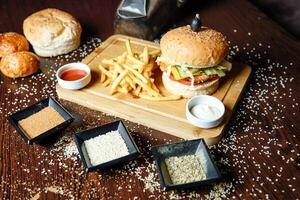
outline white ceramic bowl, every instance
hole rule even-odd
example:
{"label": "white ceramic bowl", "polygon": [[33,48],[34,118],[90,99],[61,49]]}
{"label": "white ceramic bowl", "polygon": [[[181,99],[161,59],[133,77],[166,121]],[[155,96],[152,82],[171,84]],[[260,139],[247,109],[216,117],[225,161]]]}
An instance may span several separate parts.
{"label": "white ceramic bowl", "polygon": [[[60,86],[63,88],[73,90],[80,89],[86,86],[91,80],[91,71],[89,67],[85,64],[81,63],[71,63],[64,65],[58,69],[57,74],[56,72],[56,77]],[[87,75],[80,79],[72,81],[63,80],[61,77],[62,73],[66,71],[72,69],[78,69],[83,70],[88,73],[87,74]]]}
{"label": "white ceramic bowl", "polygon": [[[193,97],[187,102],[186,107],[186,116],[190,123],[194,125],[195,126],[202,128],[212,128],[217,126],[222,122],[224,115],[225,111],[225,107],[223,103],[218,99],[212,96],[204,95],[198,95],[200,96],[195,96]],[[207,105],[216,107],[220,112],[220,114],[217,118],[210,120],[198,118],[191,113],[191,109],[198,104],[207,104]]]}

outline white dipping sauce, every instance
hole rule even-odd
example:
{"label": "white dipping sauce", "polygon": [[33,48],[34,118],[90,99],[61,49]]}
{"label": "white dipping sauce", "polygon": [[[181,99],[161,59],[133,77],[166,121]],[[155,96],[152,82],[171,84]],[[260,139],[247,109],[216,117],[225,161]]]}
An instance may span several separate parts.
{"label": "white dipping sauce", "polygon": [[216,107],[206,104],[199,104],[192,107],[191,112],[194,116],[200,119],[207,120],[213,120],[221,116],[221,114],[220,110]]}

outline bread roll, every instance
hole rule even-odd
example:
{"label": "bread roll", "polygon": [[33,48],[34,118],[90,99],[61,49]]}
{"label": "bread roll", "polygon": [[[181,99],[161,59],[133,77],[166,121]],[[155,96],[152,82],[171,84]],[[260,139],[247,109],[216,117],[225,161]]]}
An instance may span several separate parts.
{"label": "bread roll", "polygon": [[10,32],[6,33],[0,34],[0,58],[12,53],[19,51],[28,51],[29,49],[29,44],[27,40],[23,35],[13,32]]}
{"label": "bread roll", "polygon": [[45,57],[55,56],[67,53],[79,47],[80,43],[81,30],[81,26],[77,20],[70,14],[60,10],[52,8],[48,8],[35,13],[25,19],[23,23],[23,30],[26,37],[32,45],[34,50],[37,55]]}
{"label": "bread roll", "polygon": [[228,53],[229,49],[225,36],[221,33],[215,30],[205,27],[201,27],[200,31],[194,32],[190,26],[184,26],[182,27],[176,28],[166,33],[161,39],[160,44],[162,55],[165,59],[182,66],[187,65],[191,66],[194,68],[206,68],[210,66],[214,66],[220,63]]}
{"label": "bread roll", "polygon": [[0,64],[0,69],[3,74],[8,77],[13,78],[24,77],[32,74],[38,71],[39,67],[39,60],[37,56],[31,52],[21,51],[22,52],[18,52],[12,53],[2,58]]}

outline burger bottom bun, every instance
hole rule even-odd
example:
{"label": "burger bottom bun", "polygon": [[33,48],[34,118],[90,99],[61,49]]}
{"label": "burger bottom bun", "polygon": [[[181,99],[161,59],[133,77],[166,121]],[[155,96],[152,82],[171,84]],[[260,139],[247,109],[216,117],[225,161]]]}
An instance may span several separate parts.
{"label": "burger bottom bun", "polygon": [[77,39],[72,41],[67,44],[63,44],[57,47],[50,47],[52,46],[45,47],[41,47],[33,45],[32,44],[35,53],[40,56],[43,57],[50,57],[65,54],[70,52],[76,49],[80,46],[80,39]]}
{"label": "burger bottom bun", "polygon": [[173,94],[180,95],[186,98],[188,98],[192,97],[196,95],[208,95],[212,94],[218,89],[219,85],[219,79],[214,80],[210,81],[197,85],[193,88],[191,87],[172,80],[168,77],[166,72],[163,72],[162,79],[164,86],[167,90]]}

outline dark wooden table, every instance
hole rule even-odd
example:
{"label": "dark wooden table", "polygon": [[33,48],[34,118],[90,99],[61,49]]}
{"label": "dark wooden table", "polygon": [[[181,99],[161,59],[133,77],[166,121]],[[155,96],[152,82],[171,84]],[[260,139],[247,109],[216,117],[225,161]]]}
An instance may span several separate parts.
{"label": "dark wooden table", "polygon": [[22,33],[22,23],[26,16],[43,8],[54,7],[70,12],[79,20],[83,27],[83,47],[68,56],[62,56],[42,60],[41,72],[30,77],[14,80],[0,75],[0,199],[158,199],[167,199],[176,198],[188,199],[221,197],[233,199],[300,199],[300,156],[299,145],[300,119],[299,115],[300,79],[300,43],[250,3],[246,0],[200,1],[193,0],[183,11],[174,22],[177,26],[188,23],[197,11],[201,14],[204,24],[219,30],[228,37],[231,47],[231,59],[247,63],[254,67],[249,85],[234,114],[228,129],[219,144],[210,149],[222,172],[224,179],[216,185],[187,191],[164,192],[159,189],[158,179],[149,149],[152,145],[179,141],[179,139],[137,124],[125,122],[141,150],[142,154],[137,160],[119,168],[105,172],[83,173],[83,167],[74,149],[71,136],[75,132],[117,120],[116,117],[87,109],[68,102],[61,101],[66,108],[76,116],[76,122],[58,137],[43,145],[27,145],[7,121],[6,116],[14,112],[50,95],[56,97],[54,71],[63,63],[80,60],[100,42],[96,38],[103,40],[113,34],[113,20],[118,1],[104,1],[96,0],[84,1],[52,0],[36,1],[0,0],[0,32],[14,31]]}

